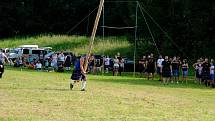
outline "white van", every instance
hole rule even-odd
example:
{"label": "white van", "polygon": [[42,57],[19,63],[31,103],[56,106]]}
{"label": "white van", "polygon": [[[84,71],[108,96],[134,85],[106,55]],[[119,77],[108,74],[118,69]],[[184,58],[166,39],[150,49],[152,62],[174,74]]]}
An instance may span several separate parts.
{"label": "white van", "polygon": [[19,48],[25,49],[23,48],[30,49],[38,49],[39,48],[38,45],[20,45]]}

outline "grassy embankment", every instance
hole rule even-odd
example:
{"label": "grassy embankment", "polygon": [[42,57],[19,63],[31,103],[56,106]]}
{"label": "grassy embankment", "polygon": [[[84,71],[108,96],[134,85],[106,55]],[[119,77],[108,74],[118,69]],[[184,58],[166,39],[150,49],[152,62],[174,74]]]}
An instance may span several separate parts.
{"label": "grassy embankment", "polygon": [[[38,47],[43,47],[48,46],[52,47],[54,51],[71,51],[77,54],[84,54],[87,52],[88,48],[88,46],[89,38],[82,36],[76,36],[58,35],[54,35],[52,36],[44,36],[28,37],[12,38],[1,40],[0,48],[14,48],[24,44],[35,44],[40,46]],[[117,52],[120,52],[123,56],[130,55],[133,53],[131,46],[125,37],[111,37],[103,39],[98,37],[99,38],[96,38],[94,45],[93,53],[98,54],[102,54],[114,56]]]}

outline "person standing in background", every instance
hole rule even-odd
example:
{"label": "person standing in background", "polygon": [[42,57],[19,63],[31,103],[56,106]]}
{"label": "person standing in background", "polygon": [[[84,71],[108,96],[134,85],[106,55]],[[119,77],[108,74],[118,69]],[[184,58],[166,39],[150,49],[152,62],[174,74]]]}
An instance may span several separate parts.
{"label": "person standing in background", "polygon": [[165,56],[165,59],[162,63],[161,71],[160,72],[162,75],[163,80],[162,81],[164,85],[167,84],[168,86],[170,79],[172,70],[172,66],[170,61],[169,60],[168,56]]}
{"label": "person standing in background", "polygon": [[104,64],[105,73],[108,73],[109,71],[110,64],[110,60],[109,56],[106,56],[104,60],[104,62],[105,66]]}
{"label": "person standing in background", "polygon": [[160,55],[158,60],[157,61],[157,73],[159,76],[159,81],[162,81],[162,73],[161,75],[160,71],[162,67],[162,63],[164,60],[162,56],[163,55]]}
{"label": "person standing in background", "polygon": [[187,84],[188,71],[188,69],[189,67],[187,62],[186,59],[183,59],[182,66],[182,84],[185,80]]}

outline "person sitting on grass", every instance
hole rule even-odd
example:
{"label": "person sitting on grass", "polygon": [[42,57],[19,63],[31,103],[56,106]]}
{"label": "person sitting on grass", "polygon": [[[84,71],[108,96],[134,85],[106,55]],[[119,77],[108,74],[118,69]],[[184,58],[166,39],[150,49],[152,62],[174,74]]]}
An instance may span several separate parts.
{"label": "person sitting on grass", "polygon": [[17,58],[16,59],[14,65],[14,67],[20,67],[22,63],[21,59]]}
{"label": "person sitting on grass", "polygon": [[30,61],[32,62],[27,63],[27,67],[30,69],[34,69],[33,70],[35,69],[35,65],[34,61]]}
{"label": "person sitting on grass", "polygon": [[40,61],[37,61],[36,66],[35,64],[35,69],[38,71],[42,70],[42,65]]}
{"label": "person sitting on grass", "polygon": [[164,85],[167,84],[168,86],[171,75],[172,69],[171,61],[170,63],[168,56],[165,56],[165,59],[162,63],[161,69],[160,72],[162,75],[162,81]]}
{"label": "person sitting on grass", "polygon": [[189,67],[186,59],[183,59],[182,66],[182,84],[185,80],[186,82],[187,83],[188,69]]}

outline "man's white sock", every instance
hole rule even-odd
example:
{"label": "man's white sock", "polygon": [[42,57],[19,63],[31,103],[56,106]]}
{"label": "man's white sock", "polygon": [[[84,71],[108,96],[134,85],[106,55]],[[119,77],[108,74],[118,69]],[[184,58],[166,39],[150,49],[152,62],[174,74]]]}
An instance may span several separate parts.
{"label": "man's white sock", "polygon": [[86,84],[87,82],[86,81],[82,81],[82,89],[85,89],[86,88]]}

